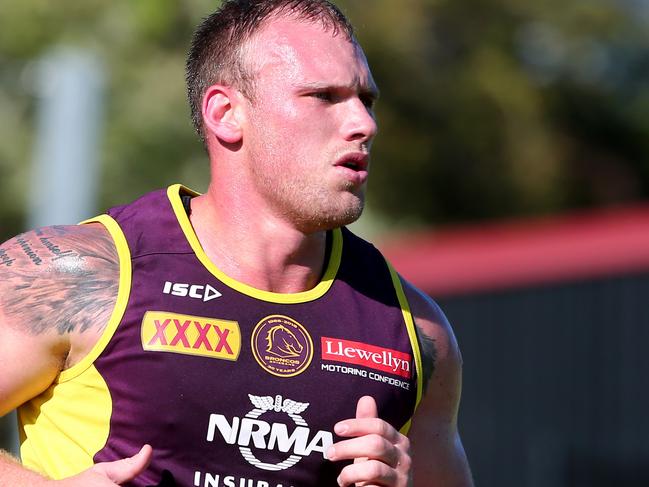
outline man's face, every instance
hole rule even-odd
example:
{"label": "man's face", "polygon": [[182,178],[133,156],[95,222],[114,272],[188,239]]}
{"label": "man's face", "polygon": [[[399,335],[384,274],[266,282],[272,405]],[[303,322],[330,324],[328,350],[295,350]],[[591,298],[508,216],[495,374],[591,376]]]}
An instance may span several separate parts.
{"label": "man's face", "polygon": [[372,107],[377,90],[361,48],[341,34],[334,36],[319,24],[280,18],[269,21],[251,40],[246,50],[246,63],[253,76],[255,89],[251,100],[246,106],[247,114],[242,146],[249,156],[250,172],[256,190],[272,211],[305,233],[334,228],[355,221],[362,213],[366,181],[368,176],[370,147],[377,130]]}

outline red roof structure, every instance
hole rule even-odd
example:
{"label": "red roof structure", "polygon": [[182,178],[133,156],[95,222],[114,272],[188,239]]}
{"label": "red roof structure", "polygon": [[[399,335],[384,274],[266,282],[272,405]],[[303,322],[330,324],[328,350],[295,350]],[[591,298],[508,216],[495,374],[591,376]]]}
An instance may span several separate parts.
{"label": "red roof structure", "polygon": [[508,288],[622,275],[649,270],[649,204],[630,207],[614,208],[554,217],[452,228],[407,236],[386,242],[379,246],[398,272],[418,287],[437,297],[497,290]]}

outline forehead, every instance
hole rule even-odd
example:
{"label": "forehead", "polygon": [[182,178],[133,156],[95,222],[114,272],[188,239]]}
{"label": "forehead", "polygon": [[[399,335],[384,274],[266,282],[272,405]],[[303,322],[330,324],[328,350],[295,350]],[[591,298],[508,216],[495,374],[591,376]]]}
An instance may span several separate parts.
{"label": "forehead", "polygon": [[279,77],[292,84],[329,82],[338,85],[358,85],[366,87],[374,87],[374,82],[362,49],[355,41],[351,41],[341,32],[335,35],[332,30],[325,30],[321,23],[289,18],[275,18],[268,21],[249,41],[246,51],[246,59],[256,78]]}

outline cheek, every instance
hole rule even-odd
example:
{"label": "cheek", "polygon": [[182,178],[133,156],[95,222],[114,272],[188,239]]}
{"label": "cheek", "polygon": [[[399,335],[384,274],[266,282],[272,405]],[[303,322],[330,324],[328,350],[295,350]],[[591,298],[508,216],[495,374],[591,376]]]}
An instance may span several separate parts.
{"label": "cheek", "polygon": [[260,110],[256,119],[256,130],[260,132],[261,136],[266,139],[265,142],[270,145],[283,144],[281,145],[289,144],[292,140],[301,136],[305,127],[304,118],[299,116],[298,112],[295,107],[288,104],[280,104],[270,107],[266,110]]}
{"label": "cheek", "polygon": [[285,119],[286,121],[299,118],[299,107],[293,98],[288,96],[280,90],[272,90],[274,91],[260,94],[258,104],[255,109],[259,118],[266,118],[275,121]]}
{"label": "cheek", "polygon": [[262,140],[260,142],[273,152],[286,154],[293,152],[299,159],[301,153],[307,153],[308,158],[314,157],[313,150],[320,152],[327,149],[322,145],[330,142],[337,129],[335,110],[324,108],[306,100],[284,97],[277,95],[273,99],[265,98],[264,103],[259,105],[255,113],[255,128]]}

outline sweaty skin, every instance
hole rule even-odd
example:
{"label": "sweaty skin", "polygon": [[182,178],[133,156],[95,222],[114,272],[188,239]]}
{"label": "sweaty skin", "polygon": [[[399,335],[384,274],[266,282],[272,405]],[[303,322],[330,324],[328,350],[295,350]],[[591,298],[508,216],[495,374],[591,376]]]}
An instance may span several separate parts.
{"label": "sweaty skin", "polygon": [[[313,288],[322,275],[326,249],[326,231],[353,221],[362,213],[372,140],[378,131],[372,107],[378,93],[363,52],[356,42],[324,29],[321,24],[274,16],[254,35],[245,58],[254,76],[255,94],[249,99],[232,86],[214,85],[205,91],[202,108],[212,175],[207,193],[192,200],[191,222],[207,256],[227,275],[257,289],[283,293],[301,292]],[[47,227],[18,236],[0,247],[0,415],[44,391],[60,372],[79,362],[91,350],[109,319],[117,297],[119,265],[116,250],[107,232],[98,224],[79,227]],[[332,460],[355,460],[343,469],[338,481],[342,485],[409,487],[416,475],[432,487],[471,487],[472,479],[456,426],[461,384],[461,359],[453,333],[442,312],[432,300],[404,281],[404,289],[412,310],[423,356],[425,393],[408,439],[378,417],[374,400],[366,396],[358,402],[356,416],[341,422],[334,429],[345,439],[333,445],[327,456]],[[41,486],[87,487],[120,485],[142,472],[151,460],[151,448],[146,446],[132,458],[94,466],[74,477],[55,482],[28,471],[7,456],[0,456],[0,487]]]}

